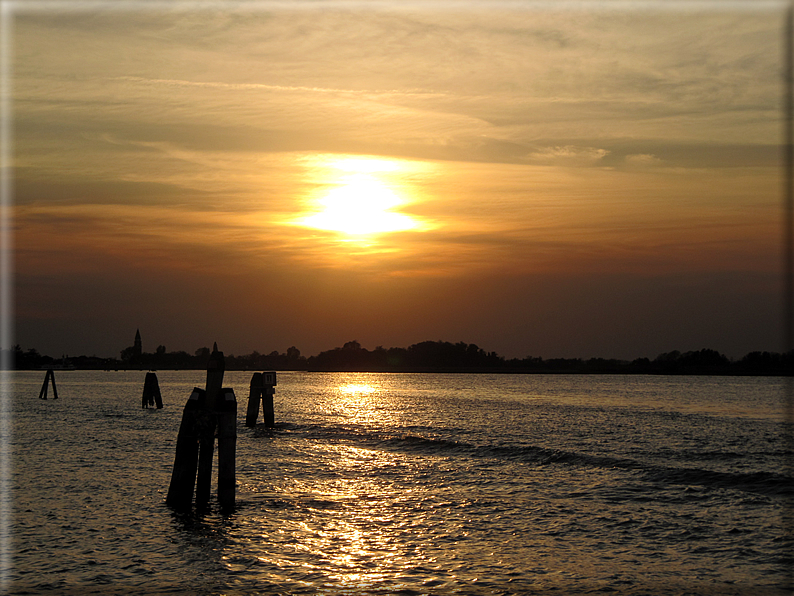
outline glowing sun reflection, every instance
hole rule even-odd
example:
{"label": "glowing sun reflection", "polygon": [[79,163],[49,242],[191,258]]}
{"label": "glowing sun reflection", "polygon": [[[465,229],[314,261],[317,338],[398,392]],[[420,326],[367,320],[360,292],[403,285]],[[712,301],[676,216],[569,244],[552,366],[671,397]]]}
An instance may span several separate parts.
{"label": "glowing sun reflection", "polygon": [[339,391],[344,394],[370,394],[378,391],[378,388],[368,384],[349,384],[339,387]]}
{"label": "glowing sun reflection", "polygon": [[358,424],[372,424],[389,420],[393,415],[391,411],[389,382],[383,380],[380,375],[362,373],[352,375],[332,388],[333,398],[332,397],[333,410],[344,418],[346,422]]}

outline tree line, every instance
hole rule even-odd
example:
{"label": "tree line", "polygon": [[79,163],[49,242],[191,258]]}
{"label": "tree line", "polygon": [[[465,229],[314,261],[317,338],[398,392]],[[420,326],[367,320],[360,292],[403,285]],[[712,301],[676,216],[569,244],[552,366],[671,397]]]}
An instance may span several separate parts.
{"label": "tree line", "polygon": [[[714,350],[706,349],[684,352],[674,351],[660,354],[655,359],[639,358],[631,361],[599,358],[558,358],[546,359],[531,356],[521,359],[508,359],[466,342],[424,341],[405,348],[379,346],[372,350],[365,349],[356,340],[307,358],[294,345],[282,353],[275,351],[263,355],[256,351],[243,356],[225,355],[226,370],[283,370],[342,372],[445,372],[618,374],[789,375],[794,371],[794,351],[783,353],[753,351],[736,361]],[[58,366],[80,369],[110,370],[205,369],[211,350],[204,346],[191,354],[185,351],[167,352],[164,346],[160,346],[152,353],[141,352],[131,348],[125,348],[118,359],[82,356],[55,358],[39,354],[35,349],[24,350],[17,344],[9,355],[12,366],[20,371]]]}

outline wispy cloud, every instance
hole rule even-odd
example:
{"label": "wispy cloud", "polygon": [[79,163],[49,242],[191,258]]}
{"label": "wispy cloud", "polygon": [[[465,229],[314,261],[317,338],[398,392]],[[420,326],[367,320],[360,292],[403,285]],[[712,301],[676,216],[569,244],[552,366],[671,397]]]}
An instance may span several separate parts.
{"label": "wispy cloud", "polygon": [[[569,288],[586,288],[594,276],[772,275],[776,256],[781,35],[775,11],[664,10],[604,9],[501,3],[498,9],[433,7],[433,3],[355,10],[355,6],[325,2],[323,10],[297,10],[277,4],[209,11],[159,5],[149,10],[24,11],[16,19],[14,79],[17,253],[21,294],[34,301],[39,280],[55,279],[82,300],[89,294],[69,279],[90,287],[154,279],[175,297],[214,278],[252,284],[297,327],[306,324],[290,308],[317,314],[313,322],[348,320],[351,300],[376,321],[379,305],[388,303],[403,321],[470,320],[476,301],[504,304],[504,313],[480,312],[480,319],[501,320],[511,335],[537,280],[557,276]],[[426,231],[383,234],[368,245],[328,233],[278,225],[304,210],[309,199],[337,184],[310,167],[312,158],[327,154],[364,155],[421,165],[389,181],[412,197],[404,212],[434,223]],[[501,297],[476,282],[484,277],[516,298]],[[249,316],[262,317],[257,297],[244,298]],[[177,319],[186,298],[169,311]],[[467,304],[462,287],[478,297]],[[279,296],[274,287],[287,288],[290,297]],[[209,302],[223,303],[220,290]]]}
{"label": "wispy cloud", "polygon": [[141,77],[117,77],[111,80],[127,81],[136,84],[151,85],[159,85],[171,87],[193,87],[228,90],[275,91],[328,94],[345,94],[361,96],[405,96],[410,97],[415,96],[423,98],[434,97],[443,97],[447,95],[430,90],[414,89],[355,89],[273,85],[258,83],[231,83],[215,81],[196,81],[173,79],[149,79]]}
{"label": "wispy cloud", "polygon": [[529,161],[538,163],[559,164],[596,164],[600,162],[609,154],[609,150],[591,147],[579,147],[568,145],[562,146],[548,147],[530,154],[527,157]]}

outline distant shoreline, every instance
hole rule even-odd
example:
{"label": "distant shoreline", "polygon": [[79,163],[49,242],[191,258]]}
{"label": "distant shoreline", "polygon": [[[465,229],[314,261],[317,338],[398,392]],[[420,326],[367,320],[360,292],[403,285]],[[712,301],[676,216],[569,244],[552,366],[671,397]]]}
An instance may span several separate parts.
{"label": "distant shoreline", "polygon": [[[752,352],[737,360],[732,360],[717,351],[709,349],[686,352],[673,351],[661,354],[652,360],[644,357],[631,360],[596,358],[543,358],[529,356],[523,359],[506,359],[494,352],[487,352],[474,344],[427,341],[404,348],[377,348],[369,351],[354,340],[339,348],[322,352],[316,356],[304,357],[294,345],[284,353],[274,351],[268,354],[253,353],[241,356],[227,355],[223,358],[227,371],[273,371],[412,373],[534,374],[704,375],[715,376],[794,376],[794,351],[783,354],[771,352]],[[206,370],[210,352],[208,348],[201,348],[191,355],[183,351],[167,353],[161,345],[155,353],[142,352],[138,344],[137,349],[127,348],[121,352],[122,358],[102,358],[94,356],[64,357],[57,359],[39,354],[35,349],[24,351],[17,345],[12,353],[4,352],[1,364],[7,370],[105,370],[109,371]]]}
{"label": "distant shoreline", "polygon": [[[730,377],[785,377],[794,376],[791,371],[764,372],[742,371],[722,371],[689,369],[685,371],[647,371],[625,370],[587,370],[565,369],[538,370],[505,368],[491,369],[441,368],[371,369],[275,369],[269,368],[278,372],[326,373],[377,374],[461,374],[488,375],[573,375],[582,376],[586,375],[601,376],[611,375],[632,376],[707,376]],[[159,368],[123,367],[113,368],[91,367],[57,368],[53,370],[59,373],[66,372],[96,371],[109,372],[141,372],[186,371],[205,372],[206,368]],[[39,368],[23,368],[3,369],[7,372],[31,372],[46,371],[49,367]],[[258,369],[244,368],[226,368],[226,372],[263,372]]]}

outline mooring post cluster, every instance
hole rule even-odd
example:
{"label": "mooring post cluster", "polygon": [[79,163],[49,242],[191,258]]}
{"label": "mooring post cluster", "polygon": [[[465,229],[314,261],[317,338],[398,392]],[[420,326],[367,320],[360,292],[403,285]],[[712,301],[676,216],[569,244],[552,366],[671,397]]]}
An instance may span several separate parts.
{"label": "mooring post cluster", "polygon": [[147,408],[156,404],[156,409],[162,409],[163,405],[159,384],[156,373],[152,372],[147,372],[145,379],[142,397],[142,408]]}
{"label": "mooring post cluster", "polygon": [[195,485],[195,502],[198,509],[205,508],[209,501],[215,438],[217,431],[218,443],[218,500],[222,511],[232,511],[235,506],[236,416],[237,406],[233,388],[222,388],[225,365],[223,353],[218,351],[215,343],[208,363],[205,389],[194,388],[185,406],[177,440],[174,466],[166,503],[174,508],[185,510],[191,507]]}
{"label": "mooring post cluster", "polygon": [[46,372],[43,384],[39,395],[39,399],[47,400],[48,389],[50,381],[52,383],[53,395],[53,399],[58,399],[58,396],[55,381],[53,369],[49,368]]}
{"label": "mooring post cluster", "polygon": [[249,397],[247,408],[246,421],[246,426],[251,427],[255,426],[258,418],[260,399],[262,404],[265,426],[272,429],[275,425],[274,416],[274,400],[275,386],[277,383],[276,374],[273,370],[269,372],[255,373],[251,379]]}

